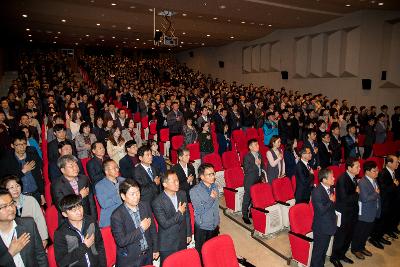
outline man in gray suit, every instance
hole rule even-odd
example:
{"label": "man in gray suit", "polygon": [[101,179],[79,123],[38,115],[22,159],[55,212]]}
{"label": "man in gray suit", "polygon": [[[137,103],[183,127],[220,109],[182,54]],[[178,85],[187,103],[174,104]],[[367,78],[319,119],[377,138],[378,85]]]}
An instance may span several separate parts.
{"label": "man in gray suit", "polygon": [[377,117],[377,122],[375,126],[375,143],[377,144],[381,144],[385,142],[386,141],[387,133],[387,118],[384,113],[380,113]]}
{"label": "man in gray suit", "polygon": [[[367,256],[372,256],[371,252],[365,249],[366,242],[373,228],[375,220],[380,217],[381,211],[381,206],[380,191],[376,180],[379,172],[377,165],[374,161],[366,161],[363,167],[365,175],[358,183],[359,191],[359,215],[357,224],[354,233],[351,248],[353,254],[359,259],[363,259]],[[382,249],[383,245],[376,241],[380,245]]]}

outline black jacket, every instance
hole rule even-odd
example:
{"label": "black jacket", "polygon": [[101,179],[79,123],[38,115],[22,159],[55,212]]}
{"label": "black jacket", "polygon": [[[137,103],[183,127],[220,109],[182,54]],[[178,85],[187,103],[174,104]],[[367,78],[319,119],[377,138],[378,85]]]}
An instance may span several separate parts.
{"label": "black jacket", "polygon": [[335,234],[337,228],[336,223],[335,204],[329,199],[329,195],[321,183],[320,185],[313,190],[312,195],[312,202],[314,209],[314,213],[312,229],[313,229],[314,235],[318,234],[322,234],[333,235]]}
{"label": "black jacket", "polygon": [[[127,178],[133,179],[134,177],[134,172],[135,166],[133,163],[133,162],[128,154],[126,154],[119,162],[120,172],[122,177]],[[140,162],[137,156],[136,159],[136,164],[140,163]]]}
{"label": "black jacket", "polygon": [[179,190],[186,192],[186,195],[188,202],[191,202],[189,192],[192,187],[196,184],[196,176],[194,166],[190,163],[189,162],[187,166],[188,170],[188,176],[193,175],[194,178],[191,185],[187,181],[187,177],[182,167],[178,162],[177,164],[172,167],[171,170],[175,171],[178,177],[179,181]]}
{"label": "black jacket", "polygon": [[314,175],[310,172],[305,164],[300,160],[297,164],[296,167],[295,171],[296,183],[296,188],[295,195],[296,203],[308,203],[310,199],[311,193],[313,187],[314,179]]}
{"label": "black jacket", "polygon": [[[50,181],[53,183],[54,182],[61,178],[62,174],[63,175],[57,165],[57,162],[55,161],[50,161],[49,164],[48,168]],[[79,167],[79,174],[84,175],[85,175],[84,169],[82,164],[80,160],[79,159],[77,163]]]}
{"label": "black jacket", "polygon": [[[58,149],[58,141],[56,137],[55,139],[49,142],[47,147],[48,153],[48,158],[49,162],[53,161],[57,161],[60,155]],[[72,152],[74,156],[77,156],[77,153],[75,143],[70,140],[66,139],[66,141],[68,141],[72,147]]]}
{"label": "black jacket", "polygon": [[328,145],[329,149],[329,152],[326,146],[323,142],[319,142],[318,146],[318,150],[319,166],[322,168],[326,168],[329,166],[331,166],[332,160],[331,148],[330,144]]}
{"label": "black jacket", "polygon": [[359,194],[355,191],[357,186],[347,173],[348,172],[344,172],[338,179],[336,185],[336,210],[342,213],[342,221],[347,221],[358,215],[359,206],[358,205]]}
{"label": "black jacket", "polygon": [[[160,192],[160,185],[156,185],[147,172],[141,164],[139,164],[135,167],[134,172],[134,178],[139,185],[140,187],[141,195],[141,199],[142,201],[146,201],[150,204]],[[152,172],[154,177],[159,176],[158,170],[152,166],[151,165]]]}
{"label": "black jacket", "polygon": [[105,173],[104,173],[102,165],[102,161],[96,157],[94,157],[88,161],[86,166],[89,177],[90,178],[94,189],[95,184],[101,180],[105,177]]}
{"label": "black jacket", "polygon": [[102,266],[106,267],[106,258],[103,240],[98,224],[90,216],[84,216],[84,219],[81,234],[86,237],[89,225],[93,224],[94,228],[95,241],[93,245],[89,248],[83,243],[79,234],[75,228],[67,221],[59,226],[54,235],[54,248],[56,261],[59,267],[69,266],[86,267],[87,265],[85,255],[87,252],[91,266]]}

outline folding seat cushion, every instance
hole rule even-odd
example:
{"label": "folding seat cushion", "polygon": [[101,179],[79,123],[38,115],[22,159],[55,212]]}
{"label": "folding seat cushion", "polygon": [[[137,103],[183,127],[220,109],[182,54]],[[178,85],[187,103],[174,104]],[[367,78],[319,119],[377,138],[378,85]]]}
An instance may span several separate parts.
{"label": "folding seat cushion", "polygon": [[244,175],[242,167],[236,167],[229,169],[225,170],[224,176],[226,185],[223,189],[224,189],[224,195],[227,208],[235,212],[240,212],[242,207],[244,191],[243,182],[244,184]]}
{"label": "folding seat cushion", "polygon": [[250,190],[251,197],[253,205],[251,209],[253,221],[254,229],[262,234],[271,234],[280,230],[283,228],[282,215],[280,206],[275,200],[273,196],[272,189],[271,185],[266,183],[259,183],[252,186]]}
{"label": "folding seat cushion", "polygon": [[48,232],[50,239],[54,241],[54,233],[55,231],[58,227],[58,211],[55,205],[52,205],[46,209],[45,214],[45,218],[47,226]]}
{"label": "folding seat cushion", "polygon": [[48,258],[49,267],[57,267],[57,263],[55,258],[54,245],[50,245],[47,250],[47,254]]}
{"label": "folding seat cushion", "polygon": [[257,139],[257,141],[259,137],[257,129],[253,128],[247,128],[245,132],[246,138],[248,140],[253,139]]}
{"label": "folding seat cushion", "polygon": [[289,218],[291,231],[289,231],[289,241],[291,249],[292,255],[292,259],[304,266],[310,266],[311,257],[313,245],[312,230],[313,215],[311,206],[305,203],[300,203],[302,204],[297,204],[290,208],[289,214]]}
{"label": "folding seat cushion", "polygon": [[89,176],[87,170],[87,165],[88,161],[92,158],[83,158],[79,160],[81,161],[84,171],[85,175],[88,176]]}
{"label": "folding seat cushion", "polygon": [[208,154],[203,157],[203,163],[208,163],[213,165],[215,173],[216,178],[216,182],[215,183],[217,184],[219,192],[221,193],[223,192],[223,188],[225,185],[224,174],[224,170],[222,164],[221,158],[220,158],[219,154],[214,152],[215,153]]}
{"label": "folding seat cushion", "polygon": [[163,128],[165,129],[161,129],[160,132],[159,144],[160,154],[164,156],[164,157],[168,157],[169,155],[170,142],[169,137],[169,129],[167,128]]}
{"label": "folding seat cushion", "polygon": [[186,267],[190,265],[190,266],[197,267],[201,267],[201,264],[200,257],[196,249],[192,248],[182,250],[174,253],[167,257],[163,263],[163,267]]}
{"label": "folding seat cushion", "polygon": [[239,267],[239,265],[236,254],[234,244],[232,238],[228,235],[220,235],[213,238],[204,243],[201,253],[202,254],[203,264],[204,267]]}
{"label": "folding seat cushion", "polygon": [[194,144],[190,144],[186,145],[186,147],[190,152],[190,160],[192,163],[195,169],[196,177],[198,177],[198,168],[201,164],[201,160],[200,147],[199,143],[192,143]]}
{"label": "folding seat cushion", "polygon": [[222,163],[225,170],[232,168],[239,167],[241,166],[240,159],[239,161],[239,157],[236,151],[227,151],[222,154]]}
{"label": "folding seat cushion", "polygon": [[171,144],[172,149],[171,150],[171,155],[170,159],[172,164],[176,164],[177,162],[177,158],[178,158],[177,154],[177,150],[183,146],[184,142],[184,136],[182,135],[177,135],[172,137]]}
{"label": "folding seat cushion", "polygon": [[275,179],[272,183],[272,188],[274,197],[276,201],[280,206],[282,214],[283,226],[285,227],[289,227],[289,211],[291,207],[295,205],[294,193],[290,179],[288,177],[284,177],[284,178]]}
{"label": "folding seat cushion", "polygon": [[373,144],[373,155],[376,157],[383,157],[387,155],[388,153],[387,149],[387,145],[384,143],[382,144]]}
{"label": "folding seat cushion", "polygon": [[115,265],[116,261],[116,246],[114,238],[111,231],[111,227],[105,227],[100,229],[102,236],[103,239],[106,256],[107,263],[107,267],[111,267]]}
{"label": "folding seat cushion", "polygon": [[149,125],[148,116],[143,116],[145,117],[141,118],[141,136],[143,140],[148,140],[149,132]]}

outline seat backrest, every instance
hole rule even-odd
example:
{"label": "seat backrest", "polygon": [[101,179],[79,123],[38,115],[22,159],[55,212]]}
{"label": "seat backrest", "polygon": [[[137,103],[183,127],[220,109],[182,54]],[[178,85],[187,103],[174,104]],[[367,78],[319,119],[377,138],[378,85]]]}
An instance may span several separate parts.
{"label": "seat backrest", "polygon": [[233,131],[232,132],[232,136],[233,142],[237,142],[241,139],[246,140],[244,131],[240,129],[238,129]]}
{"label": "seat backrest", "polygon": [[165,129],[161,129],[160,132],[160,141],[163,142],[169,141],[169,129],[167,128],[163,128]]}
{"label": "seat backrest", "polygon": [[157,124],[157,120],[154,120],[149,123],[149,128],[150,134],[154,135],[157,134],[157,128],[156,130]]}
{"label": "seat backrest", "polygon": [[194,144],[190,144],[186,145],[186,147],[190,152],[190,161],[194,161],[195,160],[200,159],[200,147],[199,143],[192,143]]}
{"label": "seat backrest", "polygon": [[145,117],[141,118],[141,127],[144,129],[148,128],[149,126],[148,116],[143,116]]}
{"label": "seat backrest", "polygon": [[287,177],[283,177],[285,178],[274,179],[272,183],[272,187],[273,193],[275,200],[279,201],[283,201],[285,202],[289,200],[294,198],[294,193],[290,179]]}
{"label": "seat backrest", "polygon": [[257,129],[253,128],[247,128],[245,132],[247,140],[254,139],[258,139],[259,137]]}
{"label": "seat backrest", "polygon": [[367,158],[366,161],[374,161],[377,165],[379,170],[382,170],[384,163],[384,159],[379,157],[369,157],[371,158]]}
{"label": "seat backrest", "polygon": [[181,147],[183,146],[184,142],[184,136],[182,135],[175,135],[177,136],[173,136],[171,142],[172,149],[177,150]]}
{"label": "seat backrest", "polygon": [[213,165],[214,169],[215,172],[222,171],[223,169],[222,163],[219,154],[215,153],[213,153],[205,155],[203,159],[203,163],[209,163]]}
{"label": "seat backrest", "polygon": [[338,179],[345,171],[345,165],[338,166],[334,165],[335,166],[329,166],[328,169],[332,170],[335,180],[335,185]]}
{"label": "seat backrest", "polygon": [[141,122],[141,119],[140,112],[136,112],[135,114],[134,112],[133,119],[134,117],[134,122],[137,123]]}
{"label": "seat backrest", "polygon": [[291,231],[304,235],[312,231],[313,214],[310,205],[305,203],[299,203],[301,204],[297,204],[290,208],[289,213],[289,218]]}
{"label": "seat backrest", "polygon": [[376,156],[386,156],[387,154],[387,147],[385,143],[381,143],[383,144],[373,144],[373,155]]}
{"label": "seat backrest", "polygon": [[188,248],[190,249],[185,249],[174,253],[167,257],[163,263],[163,267],[184,267],[189,266],[188,264],[190,261],[190,266],[197,267],[201,267],[201,264],[200,257],[196,249],[192,248]]}
{"label": "seat backrest", "polygon": [[232,238],[228,235],[220,235],[205,242],[203,246],[201,251],[204,267],[239,267],[239,265],[236,254],[234,244]]}
{"label": "seat backrest", "polygon": [[195,221],[194,214],[194,209],[192,203],[188,203],[189,212],[190,216],[191,223],[192,233],[194,233],[194,225]]}
{"label": "seat backrest", "polygon": [[50,239],[54,241],[54,233],[55,231],[58,227],[58,211],[55,205],[52,205],[46,209],[45,214],[45,218],[47,226],[48,232]]}
{"label": "seat backrest", "polygon": [[101,231],[102,236],[104,244],[105,254],[106,252],[107,267],[109,267],[113,266],[116,262],[116,246],[114,238],[111,231],[111,227],[105,227],[100,229]]}
{"label": "seat backrest", "polygon": [[239,167],[241,166],[240,162],[239,157],[236,151],[227,151],[222,154],[222,162],[224,169]]}
{"label": "seat backrest", "polygon": [[57,267],[57,263],[55,258],[54,245],[50,245],[47,250],[47,254],[48,258],[49,267]]}
{"label": "seat backrest", "polygon": [[88,161],[92,158],[82,158],[81,160],[80,158],[84,171],[86,176],[88,176],[87,167],[87,165]]}
{"label": "seat backrest", "polygon": [[263,209],[270,206],[275,204],[275,200],[272,193],[272,188],[270,184],[264,183],[259,183],[252,186],[251,185],[250,191],[252,202],[254,207]]}
{"label": "seat backrest", "polygon": [[241,167],[236,167],[234,168],[226,169],[224,173],[224,177],[225,181],[227,187],[231,188],[235,188],[242,187],[244,183],[244,175],[243,171]]}

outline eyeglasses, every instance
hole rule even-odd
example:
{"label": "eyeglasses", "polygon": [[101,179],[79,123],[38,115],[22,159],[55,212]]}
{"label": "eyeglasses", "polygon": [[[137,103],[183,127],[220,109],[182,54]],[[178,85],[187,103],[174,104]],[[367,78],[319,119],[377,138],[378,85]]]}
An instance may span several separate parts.
{"label": "eyeglasses", "polygon": [[11,202],[0,207],[0,211],[2,211],[10,207],[15,207],[16,202],[13,200]]}

